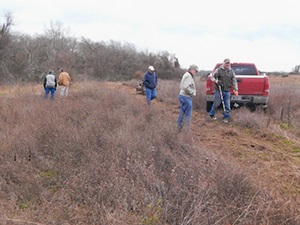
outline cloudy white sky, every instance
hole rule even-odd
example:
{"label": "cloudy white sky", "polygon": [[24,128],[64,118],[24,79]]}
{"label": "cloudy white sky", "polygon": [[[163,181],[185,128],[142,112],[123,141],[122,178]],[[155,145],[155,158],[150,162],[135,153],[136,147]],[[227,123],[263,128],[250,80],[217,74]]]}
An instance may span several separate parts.
{"label": "cloudy white sky", "polygon": [[149,1],[139,0],[88,0],[82,1],[72,0],[53,0],[49,1],[33,0],[13,0],[5,1],[1,0],[0,9],[0,22],[4,20],[4,13],[11,12],[15,26],[12,31],[33,35],[44,34],[45,30],[50,28],[50,24],[58,22],[62,24],[65,29],[69,31],[69,35],[75,37],[84,37],[92,40],[109,42],[110,40],[131,43],[139,50],[152,52],[167,51],[176,55],[182,67],[186,68],[191,64],[197,64],[202,70],[211,70],[216,63],[228,57],[237,62],[255,62],[259,69],[263,71],[281,71],[290,72],[296,65],[300,64],[300,1],[296,0],[275,1],[267,0],[225,0],[153,0]]}

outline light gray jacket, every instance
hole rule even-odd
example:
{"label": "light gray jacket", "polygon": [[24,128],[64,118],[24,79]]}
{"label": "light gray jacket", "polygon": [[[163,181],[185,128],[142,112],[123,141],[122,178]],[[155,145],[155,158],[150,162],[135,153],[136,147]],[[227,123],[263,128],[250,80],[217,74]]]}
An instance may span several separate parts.
{"label": "light gray jacket", "polygon": [[180,90],[179,94],[183,96],[190,96],[188,97],[196,96],[196,88],[193,76],[188,72],[186,72],[183,76],[180,85]]}

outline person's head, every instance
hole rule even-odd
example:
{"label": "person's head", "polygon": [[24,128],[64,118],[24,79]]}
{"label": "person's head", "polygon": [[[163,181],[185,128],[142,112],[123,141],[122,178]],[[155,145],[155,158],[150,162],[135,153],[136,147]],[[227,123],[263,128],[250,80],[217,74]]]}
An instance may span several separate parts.
{"label": "person's head", "polygon": [[64,72],[63,67],[62,69],[61,67],[60,72]]}
{"label": "person's head", "polygon": [[155,71],[154,67],[153,66],[149,66],[148,69],[149,72],[152,73]]}
{"label": "person's head", "polygon": [[192,75],[196,75],[199,70],[197,65],[193,64],[191,66],[190,64],[188,71],[189,69],[189,71]]}
{"label": "person's head", "polygon": [[223,62],[223,65],[225,69],[229,69],[230,67],[230,59],[229,58],[225,58]]}
{"label": "person's head", "polygon": [[54,72],[51,68],[48,72],[48,74],[53,74]]}

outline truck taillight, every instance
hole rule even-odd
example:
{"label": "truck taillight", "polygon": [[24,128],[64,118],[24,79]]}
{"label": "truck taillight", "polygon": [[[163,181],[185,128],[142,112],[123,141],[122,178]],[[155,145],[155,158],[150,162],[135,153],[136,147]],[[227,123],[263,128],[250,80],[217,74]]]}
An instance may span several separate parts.
{"label": "truck taillight", "polygon": [[212,94],[214,89],[213,87],[214,87],[213,83],[208,76],[206,83],[206,94]]}
{"label": "truck taillight", "polygon": [[265,96],[268,95],[270,86],[269,83],[269,78],[270,77],[266,76],[264,78],[264,94]]}

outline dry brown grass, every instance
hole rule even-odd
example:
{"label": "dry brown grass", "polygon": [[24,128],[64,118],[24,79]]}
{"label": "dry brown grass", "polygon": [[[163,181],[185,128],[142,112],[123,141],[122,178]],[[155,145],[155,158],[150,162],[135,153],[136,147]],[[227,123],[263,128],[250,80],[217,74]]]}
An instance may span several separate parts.
{"label": "dry brown grass", "polygon": [[[160,104],[165,98],[158,99],[149,109],[143,97],[133,97],[124,86],[117,84],[88,82],[74,85],[70,91],[70,95],[67,99],[43,100],[42,93],[25,92],[20,95],[9,94],[1,96],[0,123],[1,152],[0,157],[0,218],[1,224],[140,224],[144,225],[177,224],[183,225],[216,224],[296,224],[296,218],[286,210],[280,202],[264,188],[255,184],[249,174],[243,172],[239,166],[224,159],[205,146],[205,141],[199,141],[188,133],[177,134],[176,129],[176,121],[171,100],[167,101],[169,105],[165,108]],[[169,82],[172,93],[178,92],[175,83]],[[162,95],[168,95],[160,89]]]}

